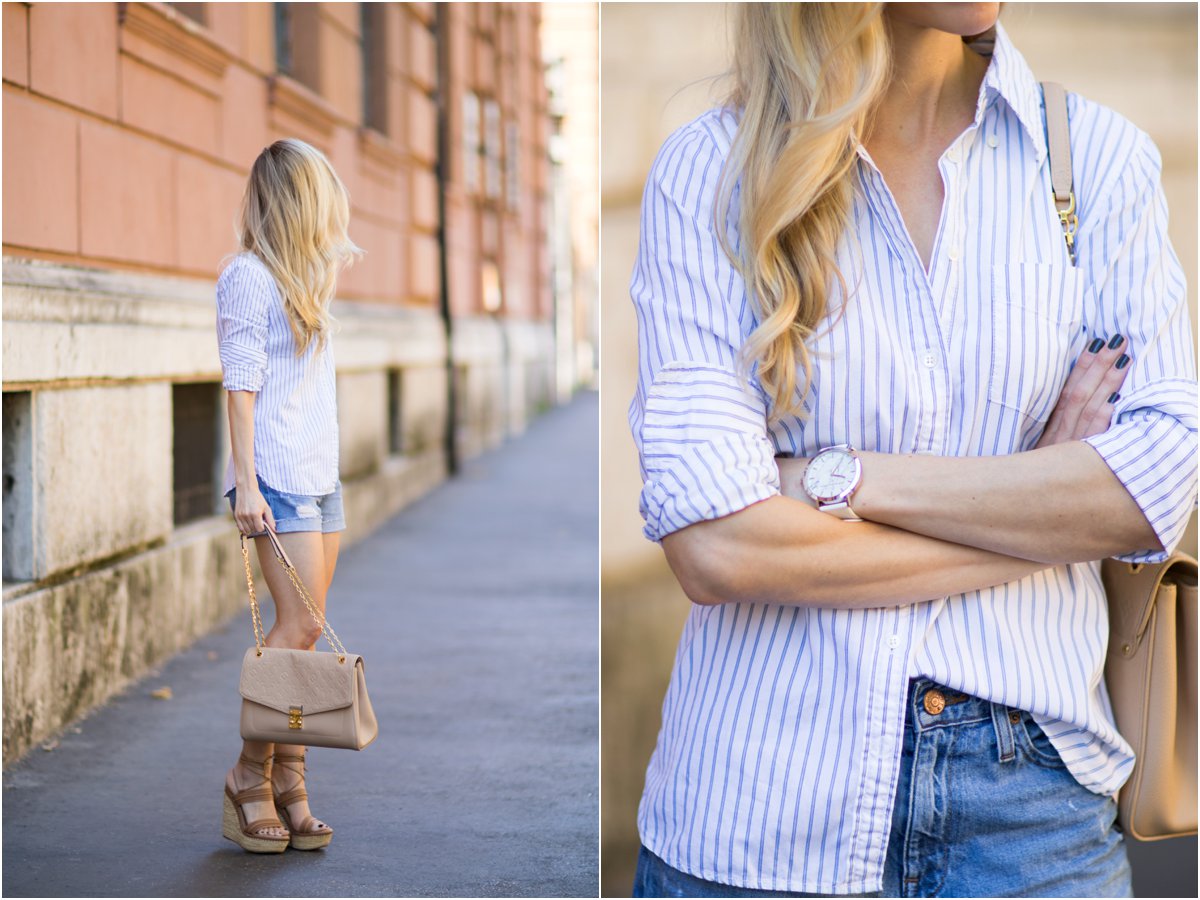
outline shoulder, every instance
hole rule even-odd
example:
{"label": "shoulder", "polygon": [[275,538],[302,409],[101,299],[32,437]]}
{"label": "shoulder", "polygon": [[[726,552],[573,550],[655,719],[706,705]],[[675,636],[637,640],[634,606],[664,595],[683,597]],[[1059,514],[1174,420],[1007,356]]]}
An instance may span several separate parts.
{"label": "shoulder", "polygon": [[1131,188],[1140,192],[1160,179],[1162,167],[1161,153],[1150,135],[1125,116],[1106,106],[1069,90],[1067,96],[1069,125],[1071,138],[1073,174],[1080,206],[1095,204]]}
{"label": "shoulder", "polygon": [[654,193],[663,193],[693,214],[711,207],[725,163],[729,155],[737,129],[737,114],[727,107],[717,107],[707,111],[673,131],[659,148],[649,172],[646,187],[647,198]]}
{"label": "shoulder", "polygon": [[271,297],[273,289],[273,278],[264,263],[251,251],[244,251],[232,257],[224,267],[217,280],[217,296],[219,301],[237,297],[241,298],[252,297],[267,300]]}

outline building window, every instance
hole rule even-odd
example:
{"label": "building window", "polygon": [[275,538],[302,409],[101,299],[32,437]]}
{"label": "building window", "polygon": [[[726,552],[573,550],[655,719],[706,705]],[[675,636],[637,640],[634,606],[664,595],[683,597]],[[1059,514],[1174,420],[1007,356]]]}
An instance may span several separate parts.
{"label": "building window", "polygon": [[32,457],[32,396],[30,391],[3,392],[3,455],[2,536],[3,581],[26,581],[33,579],[32,511],[33,462]]}
{"label": "building window", "polygon": [[292,48],[293,44],[291,3],[283,2],[273,3],[276,67],[277,71],[289,75],[293,75]]}
{"label": "building window", "polygon": [[383,134],[388,134],[386,86],[387,82],[386,57],[386,9],[383,4],[367,2],[360,4],[360,16],[363,101],[362,120],[365,125]]}
{"label": "building window", "polygon": [[484,138],[483,151],[485,171],[485,196],[489,199],[500,199],[502,189],[502,133],[500,108],[496,99],[489,99],[484,102]]}
{"label": "building window", "polygon": [[506,144],[504,157],[505,161],[506,203],[508,210],[514,213],[520,212],[520,147],[518,127],[516,121],[509,121],[506,126]]}
{"label": "building window", "polygon": [[203,26],[207,26],[206,15],[206,3],[171,2],[167,4],[175,9],[184,16]]}
{"label": "building window", "polygon": [[174,450],[173,454],[174,524],[179,525],[216,514],[218,499],[218,483],[216,469],[219,434],[219,385],[215,383],[173,385],[173,420]]}
{"label": "building window", "polygon": [[463,141],[462,148],[464,172],[463,184],[467,193],[476,193],[479,189],[480,122],[480,103],[478,95],[468,91],[463,96]]}
{"label": "building window", "polygon": [[402,397],[403,374],[401,368],[388,369],[387,394],[389,453],[393,455],[399,455],[405,453],[403,430]]}

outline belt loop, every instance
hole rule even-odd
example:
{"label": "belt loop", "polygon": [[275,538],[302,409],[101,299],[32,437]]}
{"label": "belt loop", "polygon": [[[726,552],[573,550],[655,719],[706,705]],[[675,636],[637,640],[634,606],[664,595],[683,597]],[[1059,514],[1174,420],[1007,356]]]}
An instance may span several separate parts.
{"label": "belt loop", "polygon": [[1000,703],[991,702],[991,713],[998,744],[998,758],[1001,763],[1012,761],[1015,757],[1015,745],[1013,729],[1008,709]]}

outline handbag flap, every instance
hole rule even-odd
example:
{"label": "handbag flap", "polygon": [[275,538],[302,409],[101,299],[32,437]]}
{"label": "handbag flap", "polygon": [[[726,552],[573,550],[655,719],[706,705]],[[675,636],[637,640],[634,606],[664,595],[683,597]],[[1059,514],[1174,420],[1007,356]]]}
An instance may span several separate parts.
{"label": "handbag flap", "polygon": [[353,703],[357,668],[362,665],[361,656],[346,653],[344,662],[339,662],[339,654],[331,652],[264,647],[260,657],[256,648],[250,647],[244,657],[239,686],[241,697],[286,714],[293,707],[302,707],[303,714],[314,714],[348,706]]}
{"label": "handbag flap", "polygon": [[1104,561],[1102,572],[1109,603],[1110,629],[1114,638],[1118,638],[1132,649],[1139,644],[1151,619],[1160,586],[1165,582],[1169,585],[1196,585],[1197,561],[1185,554],[1177,552],[1165,563],[1136,566],[1110,559]]}

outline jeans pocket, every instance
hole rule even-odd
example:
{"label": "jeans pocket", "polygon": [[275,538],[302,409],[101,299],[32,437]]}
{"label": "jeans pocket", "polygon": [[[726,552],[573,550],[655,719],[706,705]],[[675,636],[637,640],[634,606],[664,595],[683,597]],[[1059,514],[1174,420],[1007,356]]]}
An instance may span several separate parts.
{"label": "jeans pocket", "polygon": [[1019,721],[1014,728],[1017,737],[1017,741],[1026,757],[1031,761],[1043,767],[1055,769],[1065,769],[1066,765],[1058,751],[1040,727],[1028,712],[1022,712]]}
{"label": "jeans pocket", "polygon": [[1043,423],[1049,418],[1075,359],[1082,350],[1083,275],[1073,267],[1038,263],[1017,263],[994,266],[992,272],[992,336],[988,393],[989,401],[1020,411],[1036,422]]}

